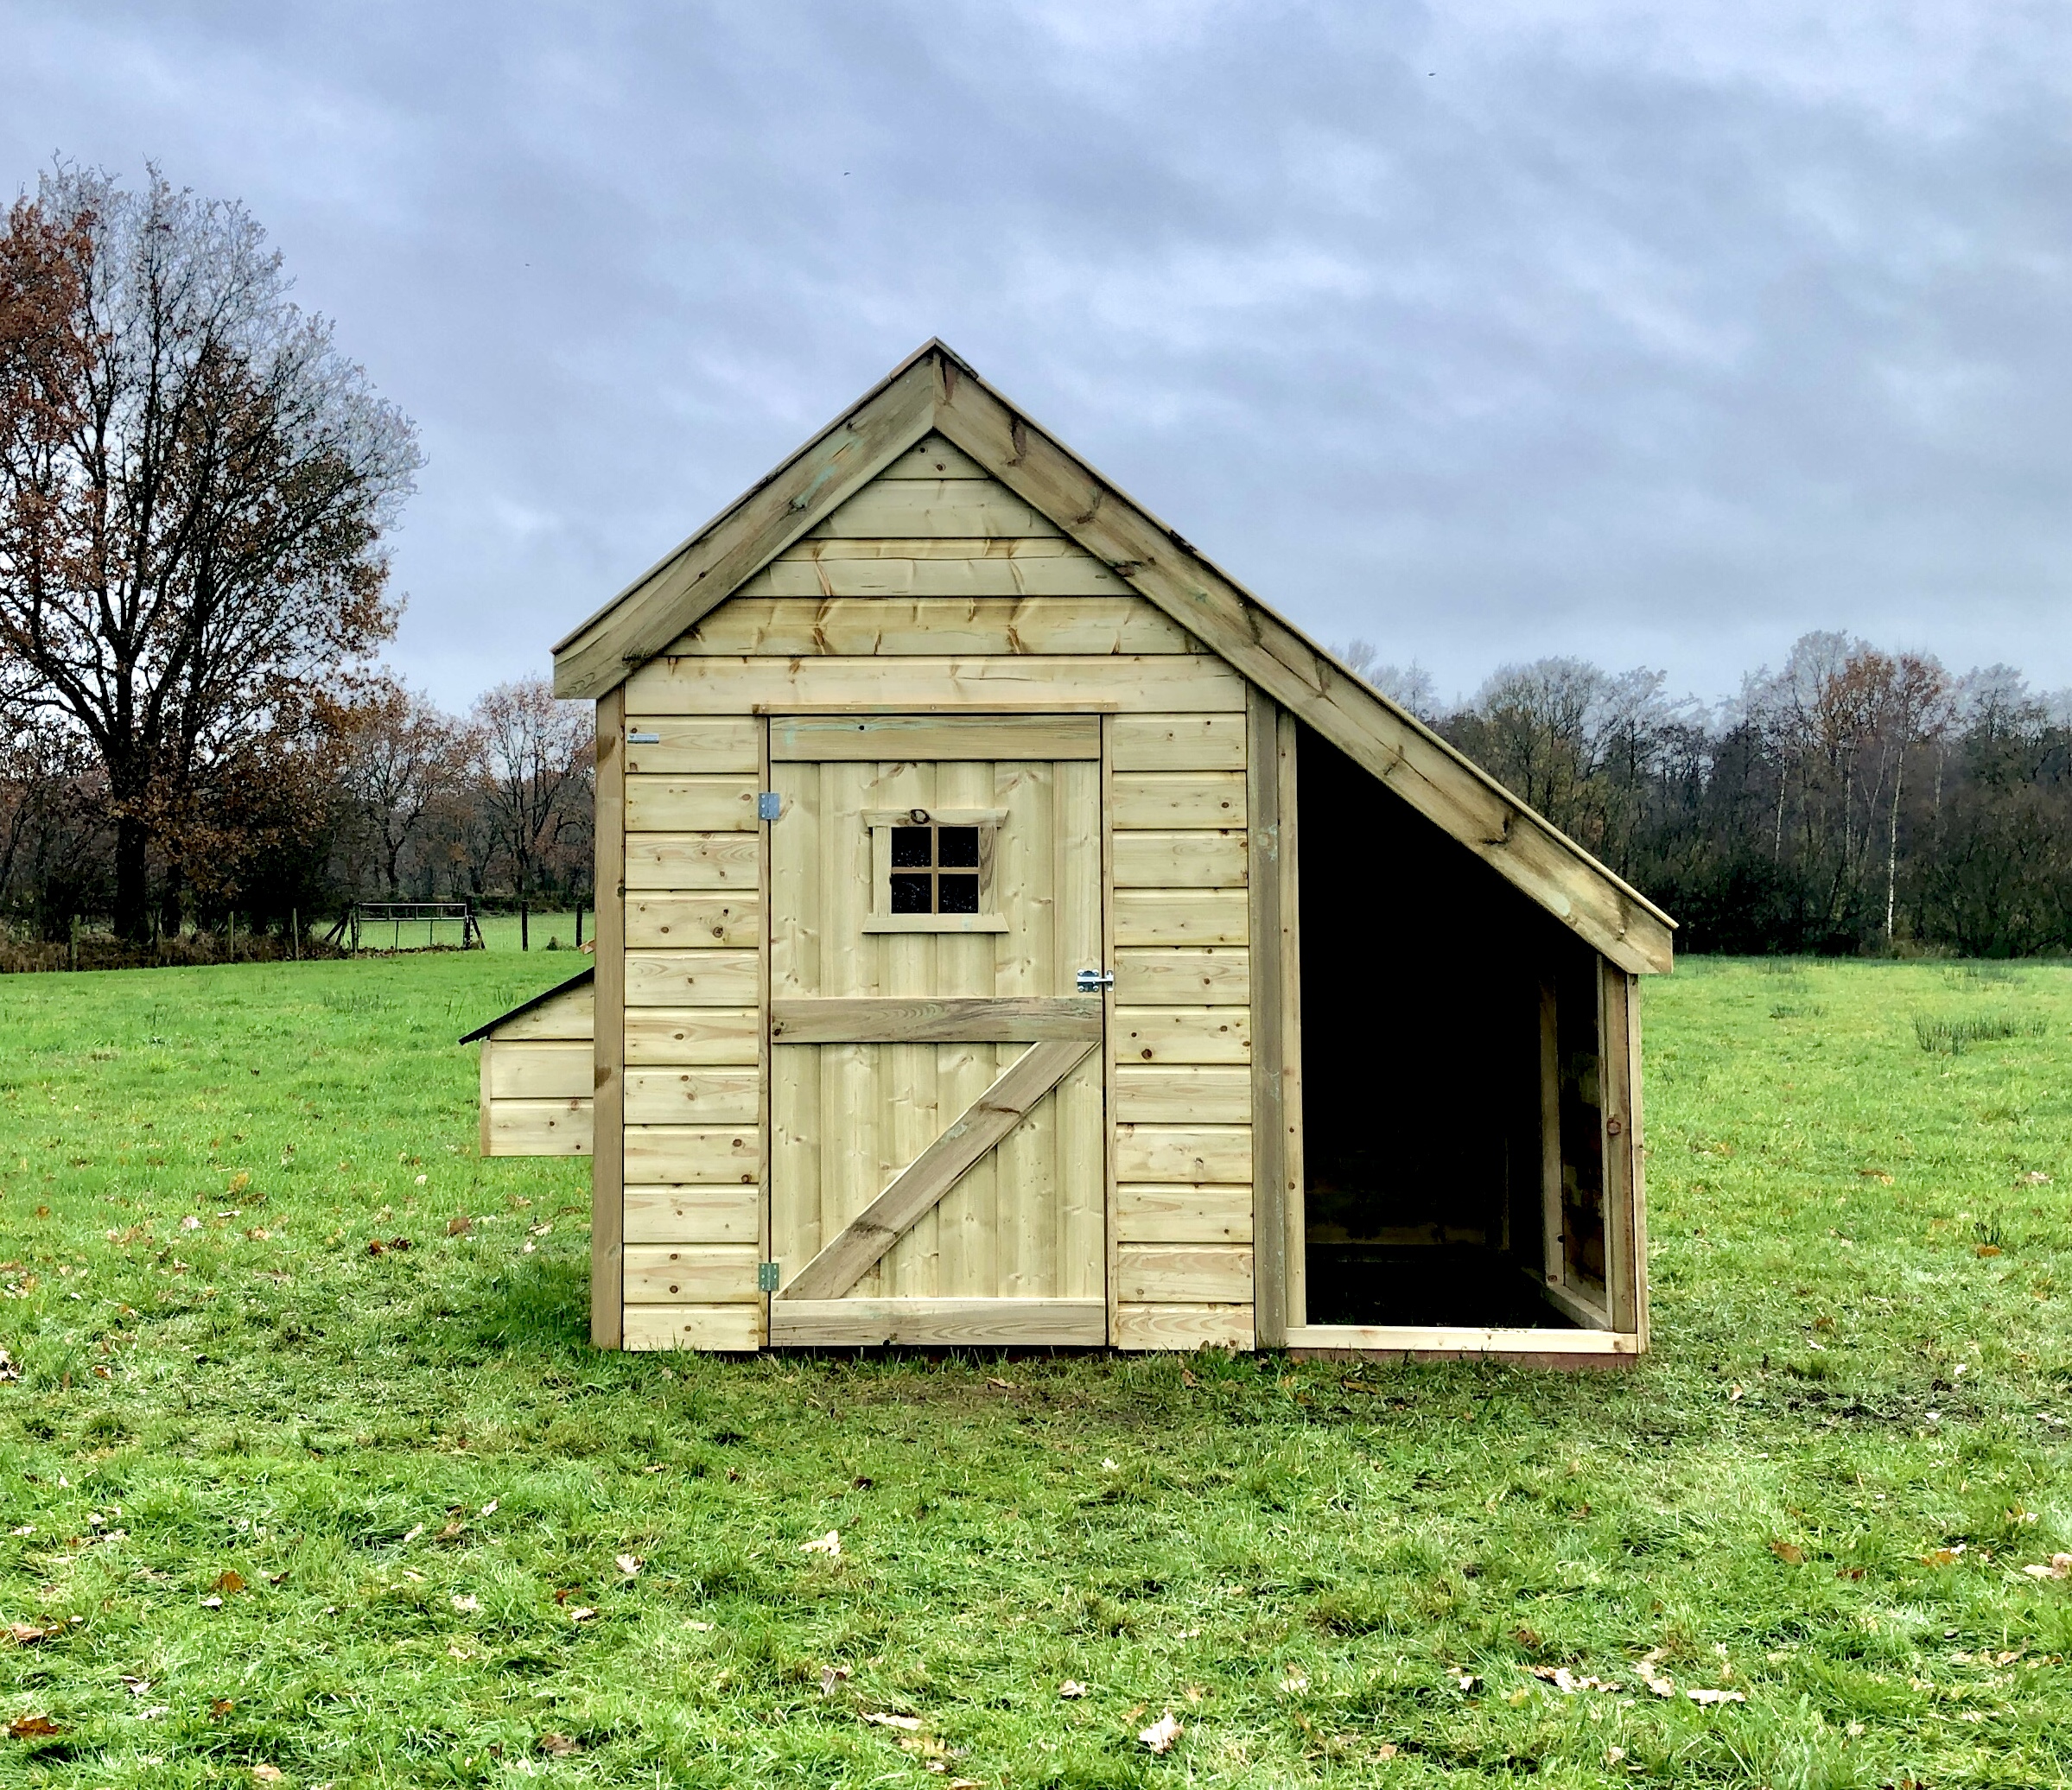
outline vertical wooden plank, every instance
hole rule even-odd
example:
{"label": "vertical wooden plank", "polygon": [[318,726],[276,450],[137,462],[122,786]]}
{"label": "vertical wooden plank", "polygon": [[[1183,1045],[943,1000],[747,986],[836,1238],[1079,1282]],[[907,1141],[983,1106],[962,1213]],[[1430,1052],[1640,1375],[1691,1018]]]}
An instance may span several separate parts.
{"label": "vertical wooden plank", "polygon": [[[878,993],[861,922],[869,907],[869,838],[861,819],[866,788],[878,768],[869,764],[829,763],[820,765],[823,801],[818,905],[819,949],[824,994]],[[878,1083],[878,1045],[840,1044],[822,1047],[819,1127],[821,1182],[820,1224],[823,1238],[833,1238],[880,1191],[881,1110]],[[855,1286],[857,1296],[879,1296],[883,1292],[881,1268],[875,1266]]]}
{"label": "vertical wooden plank", "polygon": [[[1116,1000],[1113,985],[1104,989],[1102,1064],[1103,1092],[1103,1268],[1108,1312],[1107,1338],[1109,1347],[1118,1347],[1122,1336],[1119,1317],[1119,1226],[1115,1163],[1115,1064]],[[1101,717],[1100,798],[1099,802],[1101,934],[1104,950],[1113,952],[1115,941],[1112,829],[1116,716],[1110,714]],[[1104,957],[1103,968],[1113,968]]]}
{"label": "vertical wooden plank", "polygon": [[[782,802],[782,816],[772,830],[768,943],[771,987],[779,995],[810,995],[822,993],[817,926],[822,768],[815,763],[785,763],[771,766],[774,787]],[[803,1268],[821,1247],[820,1051],[809,1045],[772,1047],[769,1203],[772,1256],[785,1277]]]}
{"label": "vertical wooden plank", "polygon": [[1633,1270],[1635,1330],[1643,1351],[1650,1345],[1648,1238],[1646,1217],[1644,1128],[1643,1113],[1643,1064],[1640,977],[1630,974],[1627,979],[1627,1024],[1625,1041],[1628,1069],[1627,1098],[1629,1113],[1628,1133],[1630,1171],[1630,1233]]}
{"label": "vertical wooden plank", "polygon": [[1600,1025],[1599,1044],[1605,1134],[1605,1292],[1613,1330],[1631,1334],[1637,1330],[1637,1304],[1632,1243],[1632,1122],[1630,1095],[1629,993],[1631,979],[1622,968],[1599,958]]}
{"label": "vertical wooden plank", "polygon": [[597,704],[594,830],[595,858],[594,1075],[591,1240],[591,1335],[594,1347],[617,1349],[623,1341],[623,1166],[625,801],[624,687],[601,695]]}
{"label": "vertical wooden plank", "polygon": [[[889,1155],[896,1173],[916,1159],[948,1123],[939,1107],[936,1047],[931,1044],[900,1044],[885,1049],[887,1116],[891,1133]],[[886,1290],[895,1298],[939,1297],[939,1215],[933,1208],[921,1216],[884,1259]],[[886,961],[885,993],[929,997],[936,993],[936,939],[925,935],[892,935],[881,939]],[[936,766],[916,765],[912,803],[930,809],[940,803]],[[875,857],[881,841],[889,873],[889,832],[874,835],[872,899],[875,899],[880,868]]]}
{"label": "vertical wooden plank", "polygon": [[492,1138],[491,1121],[492,1076],[491,1061],[493,1041],[486,1037],[480,1041],[479,1072],[479,1122],[478,1151],[480,1155],[486,1158],[491,1154]]}
{"label": "vertical wooden plank", "polygon": [[1541,975],[1540,984],[1540,1114],[1543,1275],[1548,1286],[1560,1287],[1566,1285],[1566,1252],[1563,1237],[1559,1041],[1555,978],[1551,968]]}
{"label": "vertical wooden plank", "polygon": [[[997,899],[1009,930],[999,937],[997,992],[1007,996],[1033,996],[1055,993],[1055,840],[1057,834],[1054,765],[1046,762],[1002,762],[995,765],[996,799],[1007,811],[995,847]],[[1035,1297],[1045,1292],[1055,1268],[1056,1101],[1046,1095],[996,1147],[996,1278],[989,1295],[1001,1298]],[[1005,1051],[998,1061],[1004,1069],[1013,1054]]]}
{"label": "vertical wooden plank", "polygon": [[[1103,1209],[1105,1197],[1103,1083],[1108,1050],[1104,1038],[1101,1051],[1067,1077],[1053,1097],[1057,1108],[1057,1296],[1083,1298],[1100,1297],[1104,1288]],[[1100,765],[1097,761],[1069,761],[1057,765],[1055,877],[1058,901],[1054,985],[1046,993],[1075,993],[1077,970],[1105,965],[1101,926]]]}
{"label": "vertical wooden plank", "polygon": [[1282,1087],[1285,966],[1281,955],[1283,943],[1278,706],[1263,691],[1249,684],[1246,733],[1252,1031],[1251,1067],[1255,1334],[1261,1346],[1284,1347],[1287,1330],[1285,1148]]}
{"label": "vertical wooden plank", "polygon": [[[990,1152],[965,1174],[937,1206],[938,1283],[942,1297],[990,1297],[995,1285],[993,1241],[995,1165]],[[1003,948],[999,935],[945,935],[937,938],[937,994],[990,996],[996,993],[996,958]],[[997,1075],[1001,1053],[989,1044],[960,1044],[935,1046],[938,1101],[947,1114],[961,1113],[983,1093]],[[944,807],[989,807],[997,805],[995,765],[989,761],[947,761],[937,765],[937,803]]]}
{"label": "vertical wooden plank", "polygon": [[1297,782],[1298,723],[1285,709],[1278,714],[1276,747],[1281,852],[1281,1101],[1284,1277],[1287,1288],[1283,1316],[1289,1325],[1306,1324],[1306,1236],[1302,1075],[1302,1000],[1300,883],[1300,809]]}
{"label": "vertical wooden plank", "polygon": [[[772,908],[775,822],[760,822],[760,840],[758,896],[763,916],[757,962],[758,1034],[757,1112],[758,1119],[758,1236],[760,1261],[776,1260],[772,1213],[772,1182],[775,1147],[772,1131],[772,1079],[770,916]],[[758,718],[753,724],[759,766],[758,792],[773,790],[766,718]],[[755,1336],[758,1348],[766,1346],[769,1334],[769,1293],[761,1292],[755,1302]]]}

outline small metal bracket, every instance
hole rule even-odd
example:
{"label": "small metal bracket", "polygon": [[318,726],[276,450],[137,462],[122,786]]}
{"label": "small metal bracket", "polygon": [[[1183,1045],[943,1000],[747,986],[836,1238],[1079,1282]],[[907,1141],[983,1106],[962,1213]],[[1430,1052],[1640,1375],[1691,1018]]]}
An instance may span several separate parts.
{"label": "small metal bracket", "polygon": [[626,736],[627,743],[637,745],[660,744],[660,735],[651,732],[631,732]]}
{"label": "small metal bracket", "polygon": [[761,791],[758,797],[758,817],[760,821],[773,822],[781,817],[782,798],[778,791]]}
{"label": "small metal bracket", "polygon": [[1090,968],[1084,968],[1077,972],[1076,984],[1079,993],[1090,993],[1113,987],[1115,980],[1113,973]]}
{"label": "small metal bracket", "polygon": [[757,1279],[758,1291],[763,1292],[774,1292],[779,1289],[779,1264],[774,1260],[758,1263]]}

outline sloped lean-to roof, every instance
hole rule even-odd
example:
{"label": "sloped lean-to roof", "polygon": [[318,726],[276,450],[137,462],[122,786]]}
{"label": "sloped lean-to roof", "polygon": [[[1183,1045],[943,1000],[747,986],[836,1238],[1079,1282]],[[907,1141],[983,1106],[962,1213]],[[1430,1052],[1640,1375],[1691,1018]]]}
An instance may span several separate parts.
{"label": "sloped lean-to roof", "polygon": [[555,647],[555,689],[562,697],[595,698],[615,688],[932,429],[943,435],[1264,690],[1613,962],[1633,973],[1666,972],[1672,963],[1671,918],[1404,710],[1391,703],[1006,401],[942,342],[931,340],[788,460]]}
{"label": "sloped lean-to roof", "polygon": [[477,1041],[485,1038],[505,1024],[592,982],[595,969],[594,965],[477,1027],[457,1040],[460,1044]]}

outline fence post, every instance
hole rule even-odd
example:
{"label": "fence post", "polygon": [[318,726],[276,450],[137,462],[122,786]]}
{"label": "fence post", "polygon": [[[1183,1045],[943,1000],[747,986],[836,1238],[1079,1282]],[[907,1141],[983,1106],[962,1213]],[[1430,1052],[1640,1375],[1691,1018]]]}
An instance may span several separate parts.
{"label": "fence post", "polygon": [[575,902],[575,949],[580,952],[582,947],[582,936],[583,905],[580,898]]}
{"label": "fence post", "polygon": [[520,907],[521,931],[521,950],[529,951],[529,905],[521,899]]}
{"label": "fence post", "polygon": [[291,947],[293,960],[299,962],[300,954],[299,910],[291,907]]}
{"label": "fence post", "polygon": [[76,973],[78,967],[79,918],[76,913],[70,917],[68,939],[68,969]]}

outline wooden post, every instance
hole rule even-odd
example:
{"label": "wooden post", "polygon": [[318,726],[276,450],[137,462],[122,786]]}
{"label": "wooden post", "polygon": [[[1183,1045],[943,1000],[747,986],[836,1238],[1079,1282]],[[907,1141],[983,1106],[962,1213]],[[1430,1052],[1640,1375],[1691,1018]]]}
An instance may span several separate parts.
{"label": "wooden post", "polygon": [[1639,1173],[1639,1141],[1634,1090],[1633,1006],[1635,978],[1609,961],[1601,962],[1603,1029],[1600,1059],[1604,1099],[1605,1163],[1605,1285],[1611,1326],[1620,1332],[1638,1333],[1644,1265],[1637,1259]]}
{"label": "wooden post", "polygon": [[521,934],[521,950],[529,951],[529,906],[526,901],[521,897],[520,906]]}
{"label": "wooden post", "polygon": [[1298,724],[1293,715],[1283,709],[1279,715],[1278,761],[1281,840],[1281,1012],[1284,1242],[1287,1273],[1286,1318],[1289,1326],[1306,1324],[1306,1223],[1302,1092],[1302,1004],[1300,895],[1299,810],[1297,778]]}
{"label": "wooden post", "polygon": [[1249,686],[1246,733],[1249,913],[1249,967],[1252,1031],[1251,1106],[1255,1338],[1261,1348],[1285,1347],[1287,1330],[1283,1061],[1284,981],[1278,707],[1264,692]]}
{"label": "wooden post", "polygon": [[1558,1011],[1555,977],[1550,969],[1541,977],[1539,993],[1541,1180],[1542,1201],[1542,1260],[1544,1282],[1549,1288],[1563,1288],[1567,1282],[1562,1190]]}
{"label": "wooden post", "polygon": [[583,904],[580,897],[575,903],[575,930],[574,947],[579,953],[582,946]]}
{"label": "wooden post", "polygon": [[78,966],[79,917],[75,913],[69,917],[68,940],[68,969],[76,973]]}
{"label": "wooden post", "polygon": [[300,943],[299,910],[291,907],[291,921],[290,929],[291,948],[294,961],[300,962]]}
{"label": "wooden post", "polygon": [[617,1349],[623,1342],[624,1064],[625,1002],[624,905],[625,698],[622,686],[598,699],[594,832],[596,905],[594,937],[591,1335],[594,1347]]}

